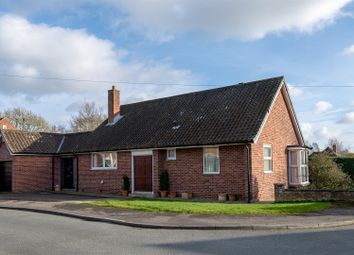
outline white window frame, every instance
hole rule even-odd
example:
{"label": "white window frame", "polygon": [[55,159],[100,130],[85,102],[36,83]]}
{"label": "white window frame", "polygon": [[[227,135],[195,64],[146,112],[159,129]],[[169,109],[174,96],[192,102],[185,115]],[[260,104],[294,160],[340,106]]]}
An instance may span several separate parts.
{"label": "white window frame", "polygon": [[[268,144],[264,144],[263,147],[263,169],[264,173],[273,173],[273,152],[272,145]],[[271,162],[270,167],[271,165],[271,170],[266,170],[265,167],[265,162],[266,160]],[[270,148],[271,156],[269,157],[270,156],[265,156],[264,151],[265,148]]]}
{"label": "white window frame", "polygon": [[[289,149],[288,154],[288,171],[289,185],[300,185],[304,186],[309,184],[309,178],[308,157],[308,152],[309,151],[304,148],[296,148],[292,149]],[[294,182],[291,178],[292,172],[291,174],[292,168],[296,168],[297,170],[297,178],[298,182]],[[297,162],[295,163],[291,161],[291,153],[293,152],[297,153]],[[307,159],[304,165],[302,162],[303,156],[303,152]],[[305,179],[304,177],[302,169],[305,167],[306,168],[305,173]]]}
{"label": "white window frame", "polygon": [[[91,170],[114,170],[118,169],[118,157],[117,152],[114,152],[108,151],[106,152],[97,152],[91,153]],[[96,161],[95,155],[96,155],[99,154],[103,157],[103,159],[105,158],[105,154],[109,154],[116,155],[116,166],[111,167],[107,167],[103,166],[104,167],[99,167],[95,166],[95,159]]]}
{"label": "white window frame", "polygon": [[[166,152],[167,153],[166,158],[168,160],[176,160],[176,149],[175,148],[173,149],[167,149]],[[169,156],[169,152],[172,151],[174,152],[174,156],[172,157]]]}
{"label": "white window frame", "polygon": [[2,129],[7,129],[7,125],[4,124],[2,127]]}
{"label": "white window frame", "polygon": [[[220,162],[219,147],[204,147],[203,150],[203,174],[208,175],[216,175],[220,174]],[[205,171],[206,169],[206,156],[207,158],[206,152],[205,154],[206,149],[210,149],[211,148],[215,148],[217,152],[216,161],[217,159],[217,171],[215,172],[209,172]]]}

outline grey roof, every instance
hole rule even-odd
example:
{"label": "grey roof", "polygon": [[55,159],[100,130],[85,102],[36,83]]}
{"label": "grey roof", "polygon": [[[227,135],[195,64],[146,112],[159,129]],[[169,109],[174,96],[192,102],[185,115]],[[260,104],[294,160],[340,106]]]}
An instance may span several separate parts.
{"label": "grey roof", "polygon": [[16,145],[23,142],[22,135],[15,137],[22,132],[6,131],[2,133],[7,137],[13,132],[12,139],[7,139],[17,153],[23,151],[36,153],[49,152],[57,152],[61,138],[65,137],[58,153],[68,153],[113,150],[121,150],[188,146],[253,142],[258,133],[278,90],[283,83],[283,77],[261,80],[197,92],[124,105],[121,106],[121,119],[113,125],[107,125],[107,120],[101,124],[98,128],[91,132],[61,135],[57,134],[39,133],[34,140],[34,144],[29,143],[28,138],[24,144]]}

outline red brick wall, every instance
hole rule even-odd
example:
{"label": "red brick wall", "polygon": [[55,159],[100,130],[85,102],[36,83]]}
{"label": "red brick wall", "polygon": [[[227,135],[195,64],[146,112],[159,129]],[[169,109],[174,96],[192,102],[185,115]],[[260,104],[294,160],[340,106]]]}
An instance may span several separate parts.
{"label": "red brick wall", "polygon": [[121,188],[123,183],[123,175],[126,174],[131,178],[131,152],[117,152],[118,160],[118,170],[91,170],[91,154],[79,155],[78,160],[79,186],[78,184],[79,191],[83,192],[87,192],[120,193]]}
{"label": "red brick wall", "polygon": [[44,191],[48,191],[52,189],[52,157],[48,156],[13,156],[13,192],[29,192]]}
{"label": "red brick wall", "polygon": [[[286,149],[288,145],[298,145],[299,143],[292,122],[290,118],[290,114],[287,108],[283,94],[279,93],[272,110],[256,144],[252,144],[251,148],[252,162],[253,192],[254,199],[257,201],[274,201],[274,183],[283,183],[288,185],[287,153]],[[263,166],[263,144],[268,144],[272,145],[273,156],[273,173],[264,173]]]}
{"label": "red brick wall", "polygon": [[[166,170],[169,172],[170,182],[170,190],[178,192],[192,192],[194,198],[206,198],[217,199],[218,193],[225,193],[236,194],[240,196],[242,200],[247,200],[247,187],[246,154],[245,146],[225,146],[219,148],[220,164],[220,174],[211,175],[203,174],[203,148],[183,149],[176,149],[176,160],[166,160],[166,150],[159,150],[158,153],[154,152],[154,165],[159,164],[160,170]],[[158,183],[158,178],[155,178],[155,187],[160,185]],[[157,154],[160,159],[155,159]],[[157,191],[158,187],[154,190]]]}

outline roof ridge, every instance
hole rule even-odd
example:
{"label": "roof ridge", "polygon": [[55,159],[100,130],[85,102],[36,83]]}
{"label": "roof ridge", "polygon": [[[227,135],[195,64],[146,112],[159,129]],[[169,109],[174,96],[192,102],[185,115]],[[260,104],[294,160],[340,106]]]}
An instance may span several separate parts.
{"label": "roof ridge", "polygon": [[180,94],[176,95],[168,96],[152,99],[137,102],[121,105],[121,107],[125,106],[129,106],[143,103],[156,101],[160,100],[165,99],[175,98],[188,95],[202,93],[211,91],[215,90],[219,90],[227,88],[245,85],[249,85],[251,83],[264,82],[268,80],[272,80],[279,79],[284,80],[284,76],[283,75],[279,76],[275,76],[275,77],[261,79],[252,81],[242,82],[241,82],[234,84],[218,87],[208,89],[197,91]]}

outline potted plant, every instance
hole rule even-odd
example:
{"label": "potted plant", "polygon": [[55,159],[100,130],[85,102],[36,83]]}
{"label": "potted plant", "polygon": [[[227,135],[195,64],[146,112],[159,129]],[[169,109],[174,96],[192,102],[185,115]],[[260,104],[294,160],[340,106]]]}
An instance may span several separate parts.
{"label": "potted plant", "polygon": [[228,194],[228,200],[231,201],[236,201],[236,194]]}
{"label": "potted plant", "polygon": [[169,176],[167,171],[162,171],[160,175],[160,193],[161,197],[167,197],[167,195],[169,188]]}
{"label": "potted plant", "polygon": [[128,196],[130,188],[130,180],[128,176],[126,175],[124,175],[123,178],[122,193],[123,196],[126,197]]}

